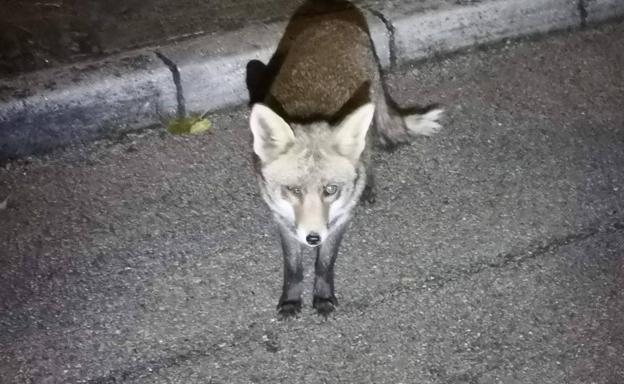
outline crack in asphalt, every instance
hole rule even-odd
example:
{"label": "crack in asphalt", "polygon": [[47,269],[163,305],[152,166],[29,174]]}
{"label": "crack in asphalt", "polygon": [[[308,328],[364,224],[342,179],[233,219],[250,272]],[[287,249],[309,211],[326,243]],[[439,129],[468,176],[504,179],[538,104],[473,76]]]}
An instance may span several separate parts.
{"label": "crack in asphalt", "polygon": [[182,119],[186,117],[186,111],[185,100],[181,81],[181,77],[179,69],[177,64],[160,52],[155,50],[155,55],[168,67],[171,72],[173,77],[173,81],[176,89],[177,111],[177,118]]}
{"label": "crack in asphalt", "polygon": [[579,10],[580,24],[582,28],[583,28],[587,26],[587,22],[588,12],[587,7],[586,0],[578,0],[577,6],[578,12]]}
{"label": "crack in asphalt", "polygon": [[220,349],[219,346],[224,342],[216,342],[205,348],[195,348],[179,353],[175,353],[160,359],[155,359],[143,362],[130,368],[116,370],[109,373],[108,375],[80,382],[88,384],[105,384],[122,383],[128,380],[134,380],[147,377],[157,373],[163,369],[177,366],[181,366],[186,363],[200,360],[201,358],[213,356]]}
{"label": "crack in asphalt", "polygon": [[397,64],[396,49],[395,28],[391,21],[381,12],[369,8],[368,11],[380,20],[385,26],[389,36],[389,45],[390,65],[389,70],[395,68]]}
{"label": "crack in asphalt", "polygon": [[624,218],[619,218],[605,223],[601,223],[561,237],[557,237],[545,242],[537,241],[522,250],[514,252],[501,253],[494,257],[495,261],[476,263],[472,264],[465,268],[450,268],[438,274],[431,274],[424,281],[412,283],[414,287],[407,287],[403,285],[396,285],[377,298],[360,307],[365,308],[383,302],[405,292],[412,292],[416,293],[441,289],[449,283],[472,277],[487,270],[504,268],[512,264],[518,266],[526,262],[557,251],[563,247],[581,242],[599,234],[609,234],[619,232],[624,232]]}

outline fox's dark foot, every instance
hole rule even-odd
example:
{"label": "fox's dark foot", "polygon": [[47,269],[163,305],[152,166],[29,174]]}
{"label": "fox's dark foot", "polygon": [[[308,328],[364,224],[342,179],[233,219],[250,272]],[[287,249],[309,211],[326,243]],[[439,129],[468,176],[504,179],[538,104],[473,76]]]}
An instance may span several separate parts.
{"label": "fox's dark foot", "polygon": [[286,319],[294,317],[301,312],[302,303],[300,299],[296,301],[292,300],[290,301],[283,301],[278,304],[277,308],[279,315],[282,319]]}
{"label": "fox's dark foot", "polygon": [[400,147],[403,142],[399,141],[396,141],[392,138],[381,135],[380,135],[376,148],[380,149],[382,151],[386,152],[391,153],[395,151]]}
{"label": "fox's dark foot", "polygon": [[324,316],[326,318],[333,312],[338,304],[337,299],[334,297],[329,298],[313,297],[313,306],[316,310],[318,315]]}
{"label": "fox's dark foot", "polygon": [[376,201],[376,193],[374,188],[370,186],[365,186],[365,187],[360,198],[360,201],[364,204],[368,204],[373,205]]}

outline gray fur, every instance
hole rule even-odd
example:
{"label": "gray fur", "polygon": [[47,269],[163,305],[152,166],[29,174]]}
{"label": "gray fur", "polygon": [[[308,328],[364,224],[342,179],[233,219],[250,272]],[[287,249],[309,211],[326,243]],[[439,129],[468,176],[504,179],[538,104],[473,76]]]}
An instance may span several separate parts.
{"label": "gray fur", "polygon": [[[334,267],[342,237],[352,216],[352,210],[366,189],[366,201],[374,201],[373,178],[368,166],[369,148],[374,138],[381,144],[389,147],[409,141],[414,134],[429,135],[441,127],[437,122],[441,110],[435,110],[425,114],[402,114],[386,96],[381,73],[364,16],[350,3],[337,0],[312,0],[303,5],[290,22],[274,56],[264,71],[273,79],[254,82],[267,85],[266,90],[249,90],[257,99],[250,118],[259,183],[263,197],[271,209],[279,225],[284,257],[284,283],[279,305],[280,313],[286,317],[296,314],[301,304],[301,245],[306,243],[308,233],[319,233],[323,242],[316,248],[317,256],[315,267],[314,306],[325,317],[337,304],[334,289]],[[328,183],[340,184],[340,193],[332,198],[322,194]],[[368,130],[371,120],[374,130]]]}

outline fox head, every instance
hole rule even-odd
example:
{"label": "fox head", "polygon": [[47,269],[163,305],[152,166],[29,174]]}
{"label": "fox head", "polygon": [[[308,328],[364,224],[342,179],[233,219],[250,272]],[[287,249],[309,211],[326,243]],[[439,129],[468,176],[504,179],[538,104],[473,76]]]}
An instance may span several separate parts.
{"label": "fox head", "polygon": [[260,182],[263,197],[279,221],[290,228],[293,235],[302,243],[309,246],[318,246],[326,239],[333,229],[344,223],[349,217],[363,190],[366,178],[364,165],[360,158],[365,147],[367,133],[374,114],[374,105],[370,103],[360,107],[334,126],[321,122],[304,125],[294,124],[290,125],[282,118],[265,105],[255,103],[250,116],[250,127],[253,134],[253,149],[260,162]]}

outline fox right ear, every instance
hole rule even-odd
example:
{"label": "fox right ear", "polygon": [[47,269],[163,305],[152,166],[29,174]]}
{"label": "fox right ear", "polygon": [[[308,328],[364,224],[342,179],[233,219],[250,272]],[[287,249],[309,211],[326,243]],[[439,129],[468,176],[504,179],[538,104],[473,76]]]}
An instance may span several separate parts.
{"label": "fox right ear", "polygon": [[272,161],[290,145],[291,145],[295,137],[292,129],[282,118],[265,105],[261,104],[254,104],[250,117],[250,127],[253,134],[253,145],[254,151],[264,164]]}

